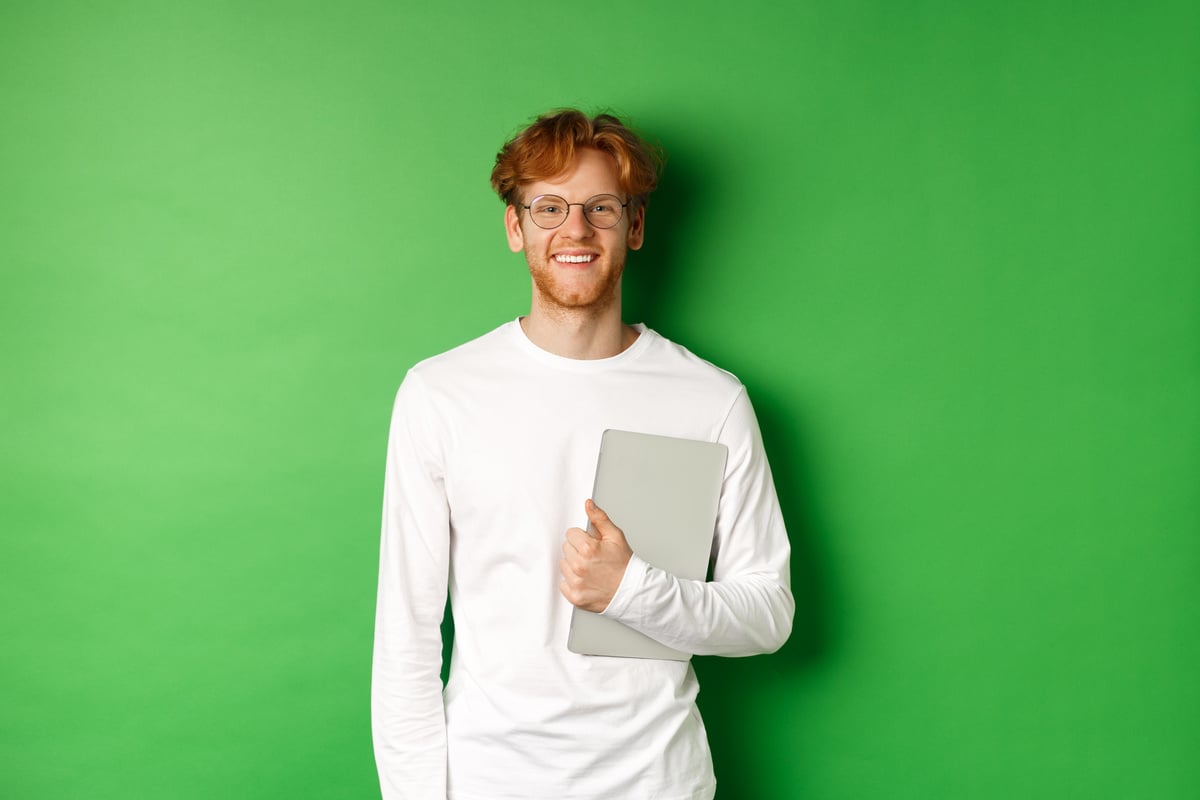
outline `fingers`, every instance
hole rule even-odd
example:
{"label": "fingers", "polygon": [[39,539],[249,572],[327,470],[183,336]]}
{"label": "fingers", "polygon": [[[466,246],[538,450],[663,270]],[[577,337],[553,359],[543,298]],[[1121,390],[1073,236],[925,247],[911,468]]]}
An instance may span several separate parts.
{"label": "fingers", "polygon": [[585,575],[585,570],[578,568],[570,563],[565,558],[559,561],[561,577],[558,588],[563,597],[574,606],[587,610],[598,612],[603,611],[611,600],[612,592],[603,593],[601,589],[597,587],[594,580]]}
{"label": "fingers", "polygon": [[581,577],[581,569],[576,565],[571,563],[567,558],[562,558],[559,563],[560,573],[563,579],[563,583],[568,584],[577,583]]}
{"label": "fingers", "polygon": [[561,577],[559,584],[560,593],[573,605],[582,606],[588,596],[588,586],[581,569],[574,565],[564,558],[560,560],[559,566]]}
{"label": "fingers", "polygon": [[586,532],[579,528],[571,528],[565,533],[564,555],[568,557],[580,556],[584,558],[590,558],[595,555],[597,547],[597,540]]}
{"label": "fingers", "polygon": [[606,608],[617,590],[632,554],[622,532],[594,502],[587,500],[585,510],[595,532],[594,536],[578,527],[566,530],[559,567],[562,578],[559,584],[560,591],[567,600],[577,607],[601,613]]}

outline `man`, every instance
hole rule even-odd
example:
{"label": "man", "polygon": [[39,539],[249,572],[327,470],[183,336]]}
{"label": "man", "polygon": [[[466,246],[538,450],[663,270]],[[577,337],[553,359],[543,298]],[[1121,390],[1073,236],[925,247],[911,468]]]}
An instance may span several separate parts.
{"label": "man", "polygon": [[[524,253],[533,282],[529,314],[409,370],[397,394],[388,446],[372,694],[373,735],[384,798],[676,800],[713,797],[715,784],[705,731],[695,705],[698,683],[689,662],[581,656],[566,649],[573,605],[609,616],[671,647],[694,654],[748,655],[778,650],[790,632],[794,605],[788,582],[788,542],[754,414],[739,381],[641,325],[625,325],[621,318],[621,278],[627,253],[644,242],[646,198],[657,182],[657,160],[649,148],[614,117],[567,110],[543,116],[505,145],[497,159],[491,182],[506,204],[505,227],[511,250]],[[638,559],[615,524],[589,498],[601,434],[607,427],[723,443],[730,447],[713,548],[712,582],[679,579]],[[442,691],[440,627],[448,590],[456,628],[448,683]],[[593,540],[580,527],[588,519],[600,534]]]}

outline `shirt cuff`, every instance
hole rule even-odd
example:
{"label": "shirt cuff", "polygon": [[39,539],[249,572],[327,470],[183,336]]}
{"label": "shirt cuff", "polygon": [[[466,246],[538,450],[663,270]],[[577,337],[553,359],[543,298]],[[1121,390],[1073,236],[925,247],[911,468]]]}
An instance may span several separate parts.
{"label": "shirt cuff", "polygon": [[635,611],[634,607],[644,585],[651,566],[634,553],[631,556],[621,581],[608,606],[601,612],[601,616],[612,617],[619,621],[631,615]]}

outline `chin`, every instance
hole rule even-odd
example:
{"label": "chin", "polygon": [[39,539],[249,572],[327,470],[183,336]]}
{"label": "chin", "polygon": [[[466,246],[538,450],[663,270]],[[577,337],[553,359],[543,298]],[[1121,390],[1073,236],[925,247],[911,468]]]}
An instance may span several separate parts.
{"label": "chin", "polygon": [[599,281],[574,290],[560,284],[553,275],[536,268],[530,268],[531,275],[536,293],[546,307],[569,311],[597,311],[605,309],[619,301],[621,270],[617,270],[605,276]]}
{"label": "chin", "polygon": [[599,311],[609,307],[618,299],[615,292],[563,294],[552,290],[548,292],[539,289],[538,293],[544,305],[566,311]]}

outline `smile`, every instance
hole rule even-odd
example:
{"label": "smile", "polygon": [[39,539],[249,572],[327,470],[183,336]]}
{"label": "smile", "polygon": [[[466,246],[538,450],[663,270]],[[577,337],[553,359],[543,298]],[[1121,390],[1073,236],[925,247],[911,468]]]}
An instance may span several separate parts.
{"label": "smile", "polygon": [[579,255],[558,254],[553,257],[556,262],[563,263],[579,264],[582,263],[589,263],[595,259],[595,256],[591,254]]}

